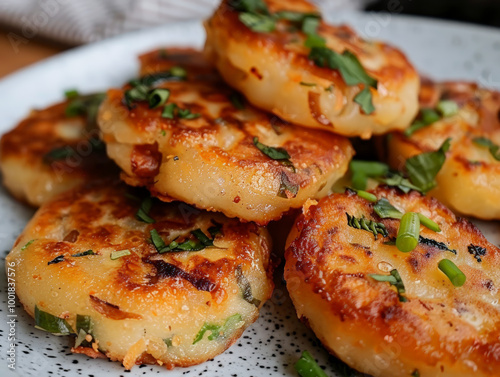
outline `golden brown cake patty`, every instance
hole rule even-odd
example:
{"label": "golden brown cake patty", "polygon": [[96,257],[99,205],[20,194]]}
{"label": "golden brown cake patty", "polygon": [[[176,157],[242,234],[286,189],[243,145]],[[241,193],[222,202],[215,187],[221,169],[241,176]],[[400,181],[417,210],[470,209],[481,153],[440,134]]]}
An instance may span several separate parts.
{"label": "golden brown cake patty", "polygon": [[106,157],[105,148],[100,140],[95,124],[95,115],[89,114],[88,111],[97,111],[97,107],[104,95],[79,96],[41,110],[34,110],[12,130],[2,136],[0,143],[0,168],[3,178],[3,183],[13,196],[34,206],[40,206],[58,194],[89,180],[97,179],[115,172],[113,163]]}
{"label": "golden brown cake patty", "polygon": [[406,128],[418,111],[419,76],[400,50],[383,43],[364,40],[346,25],[334,26],[319,20],[319,11],[308,1],[262,0],[259,6],[250,6],[248,1],[224,0],[212,17],[205,22],[206,35],[205,54],[214,63],[225,80],[232,86],[243,93],[255,106],[271,112],[290,122],[308,127],[324,129],[343,135],[368,138],[372,135]]}
{"label": "golden brown cake patty", "polygon": [[244,223],[216,214],[197,210],[182,203],[162,203],[124,185],[110,182],[102,185],[90,185],[63,194],[40,208],[16,242],[6,261],[8,266],[15,263],[16,293],[29,314],[34,316],[38,327],[54,333],[74,333],[78,336],[73,352],[121,361],[128,370],[135,364],[156,363],[168,368],[195,365],[214,357],[227,349],[258,316],[259,309],[271,295],[273,287],[270,258],[271,242],[267,231],[253,223]]}
{"label": "golden brown cake patty", "polygon": [[[308,198],[320,198],[327,195],[333,183],[344,174],[354,151],[346,138],[322,131],[305,129],[288,124],[275,116],[260,111],[245,102],[239,94],[225,85],[216,72],[203,62],[202,54],[191,50],[167,49],[157,51],[156,56],[149,54],[141,58],[146,75],[121,89],[110,90],[100,110],[98,120],[108,154],[123,170],[122,178],[130,185],[147,187],[153,195],[165,201],[179,200],[203,209],[222,212],[228,216],[265,225],[292,208],[300,208]],[[148,100],[160,102],[156,106]]]}
{"label": "golden brown cake patty", "polygon": [[[397,132],[389,136],[384,150],[389,163],[393,168],[399,168],[406,159],[414,155],[435,150],[448,138],[451,138],[451,145],[444,164],[436,178],[437,186],[429,193],[458,213],[488,220],[500,218],[500,92],[480,88],[476,83],[458,82],[435,83],[427,80],[423,83],[420,94],[421,109],[425,112],[431,111],[439,115],[431,123],[417,130],[410,136]],[[436,110],[444,101],[451,102],[457,109],[448,116],[444,116]],[[422,121],[422,113],[415,123]]]}
{"label": "golden brown cake patty", "polygon": [[[375,211],[375,204],[351,192],[331,195],[317,203],[308,203],[291,232],[286,252],[285,279],[298,316],[311,327],[326,348],[354,368],[376,377],[429,376],[497,376],[500,369],[500,312],[499,301],[500,273],[500,249],[487,241],[478,229],[465,219],[459,218],[435,199],[426,197],[414,191],[404,194],[396,189],[380,187],[372,192],[378,200],[384,198],[401,213],[416,212],[431,219],[439,225],[441,232],[435,232],[421,225],[419,242],[414,251],[403,253],[394,243],[401,220],[387,218],[381,219]],[[437,267],[445,259],[454,263],[465,276],[465,282],[458,280],[454,283]]]}

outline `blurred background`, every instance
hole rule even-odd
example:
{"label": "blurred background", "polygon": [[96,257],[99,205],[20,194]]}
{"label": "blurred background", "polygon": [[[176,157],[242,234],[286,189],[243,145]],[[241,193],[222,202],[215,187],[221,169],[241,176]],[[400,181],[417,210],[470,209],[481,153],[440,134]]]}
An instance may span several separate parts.
{"label": "blurred background", "polygon": [[[119,34],[167,23],[206,18],[218,4],[220,0],[36,0],[0,0],[0,78],[32,63],[79,45],[93,42]],[[326,12],[333,12],[341,10],[358,10],[370,12],[387,12],[461,21],[496,27],[500,27],[500,0],[312,0]]]}

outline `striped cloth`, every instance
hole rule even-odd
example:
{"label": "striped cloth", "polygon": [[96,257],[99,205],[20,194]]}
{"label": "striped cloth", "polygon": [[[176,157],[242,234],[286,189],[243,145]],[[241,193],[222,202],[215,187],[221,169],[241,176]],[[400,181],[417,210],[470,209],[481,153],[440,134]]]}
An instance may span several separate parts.
{"label": "striped cloth", "polygon": [[[171,22],[201,19],[208,17],[218,4],[220,0],[0,0],[0,24],[8,28],[10,38],[19,38],[29,40],[38,36],[59,41],[66,44],[75,45],[96,41],[122,33]],[[326,12],[332,12],[340,9],[345,10],[359,9],[366,0],[312,0]]]}

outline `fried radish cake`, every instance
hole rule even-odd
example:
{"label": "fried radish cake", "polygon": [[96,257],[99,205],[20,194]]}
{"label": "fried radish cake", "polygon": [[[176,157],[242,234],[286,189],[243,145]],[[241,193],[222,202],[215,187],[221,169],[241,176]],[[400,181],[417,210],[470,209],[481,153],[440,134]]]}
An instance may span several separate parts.
{"label": "fried radish cake", "polygon": [[[229,217],[234,217],[264,225],[292,208],[300,208],[308,198],[320,198],[327,195],[333,183],[343,175],[353,154],[351,144],[346,138],[318,130],[312,131],[288,124],[275,116],[256,109],[244,101],[242,97],[224,84],[216,72],[203,62],[202,53],[176,49],[158,51],[159,66],[154,63],[154,57],[142,58],[144,67],[157,67],[163,71],[150,73],[118,90],[110,90],[100,109],[98,120],[109,155],[122,169],[122,178],[130,185],[147,187],[153,195],[165,201],[179,200],[203,209],[222,212]],[[180,64],[183,60],[198,61],[198,64]]]}
{"label": "fried radish cake", "polygon": [[40,206],[58,194],[89,180],[114,171],[112,162],[106,157],[105,148],[99,138],[95,123],[95,119],[97,108],[103,98],[102,94],[82,96],[73,93],[73,98],[41,110],[34,110],[11,131],[3,135],[0,141],[0,168],[5,186],[15,198],[35,206]]}
{"label": "fried radish cake", "polygon": [[417,154],[437,149],[447,138],[451,138],[451,146],[444,164],[436,178],[437,186],[429,193],[458,213],[483,219],[500,219],[500,136],[500,92],[480,88],[475,83],[457,82],[434,83],[427,80],[423,85],[420,94],[421,112],[411,127],[404,133],[394,133],[388,138],[385,150],[389,164],[398,169],[406,159]]}
{"label": "fried radish cake", "polygon": [[368,138],[373,134],[382,134],[392,130],[399,130],[407,128],[418,111],[419,78],[414,68],[400,51],[384,43],[365,41],[346,25],[334,26],[322,21],[318,10],[307,1],[263,0],[249,1],[224,0],[212,17],[205,22],[207,37],[205,48],[206,55],[216,66],[225,80],[232,86],[240,91],[256,106],[271,112],[290,122],[309,127],[324,129],[343,135]]}
{"label": "fried radish cake", "polygon": [[[423,196],[415,191],[405,194],[401,191],[382,186],[371,192],[335,194],[304,207],[304,213],[298,219],[289,239],[289,245],[286,252],[285,279],[299,318],[309,325],[328,350],[359,371],[378,377],[444,376],[497,376],[500,369],[500,313],[499,298],[500,276],[500,249],[489,242],[474,225],[462,218],[457,217],[435,199]],[[408,238],[413,226],[419,235]],[[421,223],[406,221],[416,217]]]}
{"label": "fried radish cake", "polygon": [[65,193],[41,207],[18,239],[6,262],[9,267],[15,266],[17,295],[29,314],[35,317],[36,327],[57,334],[76,334],[76,341],[73,352],[120,361],[128,370],[136,364],[158,364],[170,369],[177,366],[184,367],[201,363],[221,353],[237,340],[246,328],[257,319],[260,307],[271,295],[273,287],[270,259],[271,242],[267,231],[253,223],[244,223],[216,214],[200,211],[183,203],[166,203],[146,197],[142,198],[122,184],[101,184],[82,188]]}

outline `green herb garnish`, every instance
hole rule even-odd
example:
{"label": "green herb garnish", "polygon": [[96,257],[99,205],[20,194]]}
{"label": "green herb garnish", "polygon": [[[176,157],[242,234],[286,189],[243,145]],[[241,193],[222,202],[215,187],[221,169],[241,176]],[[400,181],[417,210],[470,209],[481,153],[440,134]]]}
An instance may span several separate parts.
{"label": "green herb garnish", "polygon": [[401,219],[403,215],[403,213],[401,212],[396,208],[385,198],[381,198],[374,206],[373,208],[375,212],[379,217],[383,219],[388,218]]}
{"label": "green herb garnish", "polygon": [[458,105],[456,102],[449,100],[443,100],[436,105],[436,109],[424,108],[420,109],[419,115],[415,121],[404,132],[404,136],[410,137],[413,133],[434,123],[444,118],[452,116],[457,114],[459,109]]}
{"label": "green herb garnish", "polygon": [[371,274],[367,275],[375,280],[381,282],[389,282],[391,286],[395,286],[398,293],[398,297],[400,302],[408,302],[407,298],[403,294],[405,293],[405,289],[404,284],[399,273],[396,269],[390,270],[390,275]]}
{"label": "green herb garnish", "polygon": [[384,237],[388,237],[388,232],[384,224],[375,222],[371,220],[366,219],[365,217],[357,218],[346,213],[348,226],[352,227],[356,229],[364,230],[370,232],[374,235],[376,241],[378,234],[380,234]]}
{"label": "green herb garnish", "polygon": [[166,245],[162,238],[154,228],[150,232],[152,242],[157,250],[160,254],[168,252],[193,251],[198,251],[208,247],[214,246],[213,243],[213,239],[208,238],[200,229],[198,229],[191,231],[191,235],[197,239],[195,240],[189,239],[181,243],[180,243],[175,240]]}
{"label": "green herb garnish", "polygon": [[35,239],[31,239],[33,240],[28,241],[25,245],[21,247],[21,251],[23,251],[27,249],[34,241],[35,243]]}
{"label": "green herb garnish", "polygon": [[75,341],[75,348],[80,346],[87,347],[91,347],[91,343],[86,340],[87,335],[93,336],[93,322],[90,316],[82,315],[77,314],[76,319],[76,329],[77,337]]}
{"label": "green herb garnish", "polygon": [[43,161],[46,163],[52,163],[52,162],[68,158],[68,157],[72,157],[77,155],[74,149],[67,145],[61,147],[55,148],[50,151],[43,156]]}
{"label": "green herb garnish", "polygon": [[281,177],[280,186],[278,190],[277,196],[283,198],[288,199],[295,198],[297,195],[300,188],[301,187],[297,184],[292,183],[285,172],[282,172]]}
{"label": "green herb garnish", "polygon": [[447,259],[443,259],[438,263],[438,267],[448,278],[454,286],[459,287],[463,286],[466,280],[466,276],[451,260]]}
{"label": "green herb garnish", "polygon": [[91,255],[98,255],[92,251],[94,250],[88,250],[83,252],[82,252],[71,255],[73,257],[79,257]]}
{"label": "green herb garnish", "polygon": [[366,189],[367,182],[367,178],[371,178],[383,176],[388,173],[389,169],[388,165],[379,162],[369,161],[352,160],[349,165],[352,176],[352,185],[355,189],[360,190]]}
{"label": "green herb garnish", "polygon": [[490,140],[490,139],[482,137],[477,137],[473,139],[474,143],[480,146],[489,148],[490,153],[495,160],[500,161],[500,146],[497,145]]}
{"label": "green herb garnish", "polygon": [[294,368],[301,377],[328,377],[321,367],[320,367],[312,356],[308,351],[303,351],[301,356],[299,360],[294,364]]}
{"label": "green herb garnish", "polygon": [[111,260],[115,260],[125,256],[131,255],[131,254],[130,250],[126,249],[118,251],[112,251],[110,254],[110,258]]}
{"label": "green herb garnish", "polygon": [[139,220],[149,224],[155,223],[155,221],[151,216],[150,218],[149,213],[151,209],[153,201],[153,200],[150,196],[143,199],[139,209],[136,214],[136,218]]}
{"label": "green herb garnish", "polygon": [[375,111],[375,108],[372,101],[372,96],[369,88],[367,87],[366,87],[354,97],[354,102],[358,103],[365,114],[370,114]]}
{"label": "green herb garnish", "polygon": [[370,202],[377,202],[377,197],[373,194],[363,190],[359,190],[353,189],[357,194],[359,196],[364,199],[368,200]]}
{"label": "green herb garnish", "polygon": [[220,337],[226,337],[236,329],[238,324],[243,320],[240,314],[235,314],[226,319],[224,325],[218,325],[205,323],[198,333],[193,342],[195,344],[203,339],[204,335],[208,331],[212,332],[207,338],[209,341],[214,340]]}
{"label": "green herb garnish", "polygon": [[437,185],[435,178],[446,160],[446,152],[449,150],[451,138],[447,138],[443,143],[439,149],[433,152],[425,152],[411,157],[406,160],[405,166],[410,178],[410,181],[420,189],[424,193],[426,193]]}
{"label": "green herb garnish", "polygon": [[248,280],[243,273],[241,265],[238,265],[235,270],[235,275],[237,282],[238,286],[242,293],[243,299],[249,303],[259,307],[261,303],[261,301],[253,297],[251,286]]}
{"label": "green herb garnish", "polygon": [[165,103],[168,99],[170,95],[170,90],[161,88],[151,90],[152,91],[148,92],[148,96],[149,108],[156,108],[165,104]]}
{"label": "green herb garnish", "polygon": [[74,89],[69,89],[64,92],[65,97],[68,99],[72,99],[80,96],[78,90]]}
{"label": "green herb garnish", "polygon": [[34,315],[35,319],[35,328],[43,330],[51,333],[55,335],[68,335],[74,332],[69,324],[66,320],[55,316],[51,314],[41,310],[35,304],[35,311]]}
{"label": "green herb garnish", "polygon": [[400,223],[396,240],[396,245],[399,250],[406,253],[412,251],[418,245],[420,228],[420,222],[418,214],[413,212],[406,212],[402,217]]}
{"label": "green herb garnish", "polygon": [[234,92],[230,94],[229,99],[234,107],[239,110],[243,110],[245,107],[245,102],[244,98],[241,94],[237,92]]}
{"label": "green herb garnish", "polygon": [[244,12],[239,14],[239,20],[247,27],[254,32],[265,33],[275,30],[275,20],[271,17],[267,15],[258,14],[254,13]]}
{"label": "green herb garnish", "polygon": [[52,260],[47,263],[47,265],[56,264],[64,261],[65,259],[64,260],[64,255],[62,254],[58,256]]}

